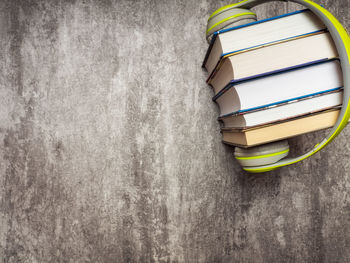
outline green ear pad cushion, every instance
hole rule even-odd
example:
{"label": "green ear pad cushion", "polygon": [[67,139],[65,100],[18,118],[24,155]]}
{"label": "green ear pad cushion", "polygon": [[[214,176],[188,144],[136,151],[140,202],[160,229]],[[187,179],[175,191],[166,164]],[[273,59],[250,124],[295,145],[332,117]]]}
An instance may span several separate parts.
{"label": "green ear pad cushion", "polygon": [[211,16],[208,21],[206,35],[208,40],[212,37],[213,33],[219,30],[224,29],[232,26],[233,23],[236,26],[253,22],[257,20],[256,14],[253,12],[247,9],[237,8],[230,8],[232,9],[227,9],[220,12],[216,14]]}
{"label": "green ear pad cushion", "polygon": [[236,147],[234,155],[238,162],[244,167],[257,166],[271,164],[275,163],[288,155],[289,149],[288,141],[284,140],[285,141],[280,141],[267,144],[259,146],[248,148],[247,149]]}

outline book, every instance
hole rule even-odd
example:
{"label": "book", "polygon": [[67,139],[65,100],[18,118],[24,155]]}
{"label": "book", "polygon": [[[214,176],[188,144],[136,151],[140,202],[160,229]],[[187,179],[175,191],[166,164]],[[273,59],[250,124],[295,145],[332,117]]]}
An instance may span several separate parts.
{"label": "book", "polygon": [[275,104],[266,108],[259,108],[255,110],[246,112],[238,112],[219,118],[224,124],[224,128],[245,128],[257,126],[288,119],[328,109],[342,105],[343,94],[342,89],[339,88],[334,91],[321,94],[293,100],[279,104]]}
{"label": "book", "polygon": [[309,10],[306,9],[254,22],[248,24],[221,30],[215,33],[212,39],[203,63],[203,68],[204,66],[207,70],[210,75],[221,58],[227,55],[264,45],[268,45],[277,42],[320,31],[326,29],[326,28],[322,21]]}
{"label": "book", "polygon": [[332,38],[328,32],[321,32],[306,37],[298,38],[273,45],[266,46],[232,55],[221,60],[221,63],[207,81],[209,85],[213,87],[215,95],[231,81],[265,73],[310,62],[327,58],[330,59],[338,57],[337,51],[334,45]]}
{"label": "book", "polygon": [[245,148],[280,140],[315,131],[327,128],[334,126],[339,115],[340,109],[331,109],[315,114],[311,114],[291,120],[264,126],[259,126],[254,128],[240,129],[222,129],[223,139],[224,143]]}
{"label": "book", "polygon": [[320,61],[312,63],[308,63],[300,67],[294,67],[280,70],[268,75],[253,76],[242,80],[233,81],[216,95],[213,100],[217,102],[220,108],[220,116],[239,111],[247,111],[255,109],[259,107],[266,107],[278,103],[284,102],[293,99],[329,91],[343,86],[342,72],[339,60],[335,59],[332,60]]}

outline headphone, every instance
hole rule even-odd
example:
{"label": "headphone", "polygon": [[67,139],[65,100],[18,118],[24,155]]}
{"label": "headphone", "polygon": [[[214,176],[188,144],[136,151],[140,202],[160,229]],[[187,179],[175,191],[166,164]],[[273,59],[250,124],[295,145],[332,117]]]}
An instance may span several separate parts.
{"label": "headphone", "polygon": [[235,157],[245,171],[253,173],[267,172],[278,168],[299,162],[311,156],[321,150],[333,140],[342,130],[346,125],[350,117],[350,59],[350,39],[345,29],[335,17],[327,10],[323,7],[309,0],[244,0],[238,3],[227,5],[217,10],[209,17],[206,34],[207,40],[210,41],[217,31],[228,27],[232,27],[233,24],[240,25],[248,23],[256,19],[256,14],[249,9],[266,2],[274,1],[293,2],[301,4],[311,10],[326,26],[332,37],[339,55],[343,74],[344,87],[343,92],[343,103],[337,120],[333,128],[325,139],[308,152],[300,156],[292,158],[285,158],[288,154],[289,150],[289,146],[286,140],[267,144],[246,149],[236,147],[235,152]]}

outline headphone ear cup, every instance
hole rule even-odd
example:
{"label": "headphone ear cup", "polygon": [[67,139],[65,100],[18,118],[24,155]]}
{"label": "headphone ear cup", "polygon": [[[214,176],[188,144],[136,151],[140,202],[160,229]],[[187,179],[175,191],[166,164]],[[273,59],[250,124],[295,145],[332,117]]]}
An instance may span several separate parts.
{"label": "headphone ear cup", "polygon": [[253,22],[257,20],[256,14],[253,12],[247,9],[237,8],[230,8],[226,9],[220,10],[214,12],[210,17],[208,20],[206,35],[207,36],[207,40],[210,41],[213,35],[216,31],[230,27],[234,24],[235,24],[235,26],[241,25]]}
{"label": "headphone ear cup", "polygon": [[246,149],[237,147],[235,149],[235,154],[234,152],[235,157],[240,164],[240,165],[244,167],[259,166],[272,164],[277,162],[288,155],[289,151],[289,146],[288,141],[284,140],[263,145],[249,148]]}

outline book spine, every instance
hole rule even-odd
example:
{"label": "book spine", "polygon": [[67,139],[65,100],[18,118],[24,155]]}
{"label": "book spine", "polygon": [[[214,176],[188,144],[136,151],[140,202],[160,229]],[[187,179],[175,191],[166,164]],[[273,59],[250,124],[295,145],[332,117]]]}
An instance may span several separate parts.
{"label": "book spine", "polygon": [[202,68],[205,68],[205,65],[211,52],[213,46],[218,34],[218,32],[216,32],[214,33],[209,46],[205,56],[204,60],[202,64]]}

